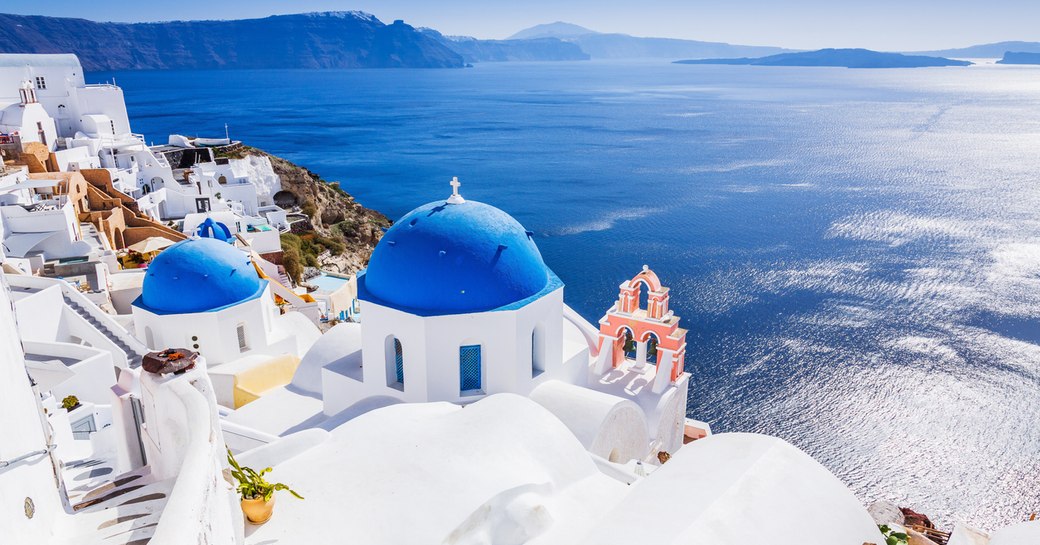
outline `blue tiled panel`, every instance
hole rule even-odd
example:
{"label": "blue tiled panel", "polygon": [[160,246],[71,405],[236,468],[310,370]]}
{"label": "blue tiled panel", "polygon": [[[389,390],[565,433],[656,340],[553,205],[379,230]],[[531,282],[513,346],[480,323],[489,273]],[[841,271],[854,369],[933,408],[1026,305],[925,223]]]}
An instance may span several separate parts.
{"label": "blue tiled panel", "polygon": [[396,379],[398,383],[402,384],[404,383],[403,364],[403,349],[399,340],[395,338],[394,340],[395,358],[395,363]]}
{"label": "blue tiled panel", "polygon": [[481,345],[469,345],[460,347],[459,359],[460,363],[460,391],[464,392],[474,390],[478,390],[482,389]]}

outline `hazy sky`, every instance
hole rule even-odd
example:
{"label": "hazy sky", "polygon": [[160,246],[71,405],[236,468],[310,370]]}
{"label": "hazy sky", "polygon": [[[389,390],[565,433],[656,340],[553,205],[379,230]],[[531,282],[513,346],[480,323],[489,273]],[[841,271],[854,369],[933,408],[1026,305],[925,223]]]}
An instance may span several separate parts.
{"label": "hazy sky", "polygon": [[1040,0],[565,0],[208,0],[181,0],[157,3],[138,0],[44,0],[37,2],[3,2],[0,12],[76,17],[115,21],[148,21],[178,19],[226,19],[260,17],[274,14],[332,10],[360,10],[372,13],[385,22],[400,18],[415,26],[428,26],[449,34],[462,34],[485,38],[503,38],[523,28],[539,23],[563,20],[599,31],[798,48],[843,47],[863,47],[891,50],[935,49],[1009,40],[1040,41]]}

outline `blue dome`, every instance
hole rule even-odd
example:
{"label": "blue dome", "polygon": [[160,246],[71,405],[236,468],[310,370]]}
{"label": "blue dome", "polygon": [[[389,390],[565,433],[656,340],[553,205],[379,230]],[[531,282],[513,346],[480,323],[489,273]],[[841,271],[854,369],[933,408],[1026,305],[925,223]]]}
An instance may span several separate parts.
{"label": "blue dome", "polygon": [[219,309],[258,297],[263,293],[266,283],[260,279],[247,254],[224,242],[211,238],[183,240],[161,252],[149,265],[143,284],[142,294],[133,304],[158,314],[176,314],[205,312]]}
{"label": "blue dome", "polygon": [[215,221],[208,216],[196,229],[196,234],[200,237],[217,239],[225,242],[232,243],[232,236],[228,227],[223,223]]}
{"label": "blue dome", "polygon": [[509,307],[562,286],[554,274],[548,269],[530,235],[514,218],[493,206],[473,201],[454,204],[439,201],[422,206],[408,213],[387,231],[374,250],[366,272],[359,278],[360,298],[421,315],[479,312]]}

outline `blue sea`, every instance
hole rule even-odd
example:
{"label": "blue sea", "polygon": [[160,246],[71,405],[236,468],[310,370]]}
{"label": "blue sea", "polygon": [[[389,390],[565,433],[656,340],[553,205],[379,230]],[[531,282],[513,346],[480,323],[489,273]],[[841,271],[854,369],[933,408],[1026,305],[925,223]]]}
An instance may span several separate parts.
{"label": "blue sea", "polygon": [[463,70],[257,71],[136,72],[88,75],[91,82],[113,78],[124,88],[134,129],[159,144],[171,133],[219,137],[228,123],[231,136],[306,166],[392,218],[449,193],[451,176],[459,176],[464,196],[502,207],[534,232],[547,262],[566,283],[566,301],[593,322],[613,303],[619,284],[649,264],[671,288],[672,307],[688,330],[689,416],[709,421],[716,432],[747,431],[778,435],[805,449],[849,484],[866,503],[882,497],[927,513],[947,527],[957,520],[992,529],[1040,511],[1040,67],[978,66],[963,68],[872,70],[671,65],[667,62],[487,63]]}

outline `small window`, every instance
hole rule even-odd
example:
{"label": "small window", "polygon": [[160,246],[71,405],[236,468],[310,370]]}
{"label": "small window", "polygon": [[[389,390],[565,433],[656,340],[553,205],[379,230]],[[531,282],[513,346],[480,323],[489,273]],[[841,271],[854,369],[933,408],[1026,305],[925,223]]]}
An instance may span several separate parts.
{"label": "small window", "polygon": [[545,353],[544,342],[540,331],[537,327],[532,331],[531,349],[532,377],[536,377],[542,374],[545,370],[544,351]]}
{"label": "small window", "polygon": [[482,389],[482,357],[480,345],[468,345],[460,347],[459,351],[460,373],[460,393],[475,392],[480,392]]}
{"label": "small window", "polygon": [[403,391],[404,381],[404,365],[403,348],[399,339],[392,335],[385,339],[385,362],[387,386]]}
{"label": "small window", "polygon": [[396,381],[401,384],[404,384],[403,350],[401,343],[398,339],[394,338],[394,350],[395,372]]}
{"label": "small window", "polygon": [[245,325],[246,324],[242,323],[237,325],[237,333],[238,341],[240,352],[246,352],[249,348],[245,329]]}
{"label": "small window", "polygon": [[227,185],[228,181],[227,177],[224,175],[220,175],[218,179],[218,183],[222,185]]}
{"label": "small window", "polygon": [[646,346],[647,350],[646,355],[646,359],[647,363],[656,364],[658,361],[658,346],[659,342],[658,338],[655,334],[651,333],[647,336]]}
{"label": "small window", "polygon": [[46,84],[45,77],[41,76],[37,76],[36,78],[35,76],[35,85],[38,90],[45,90],[46,88]]}

